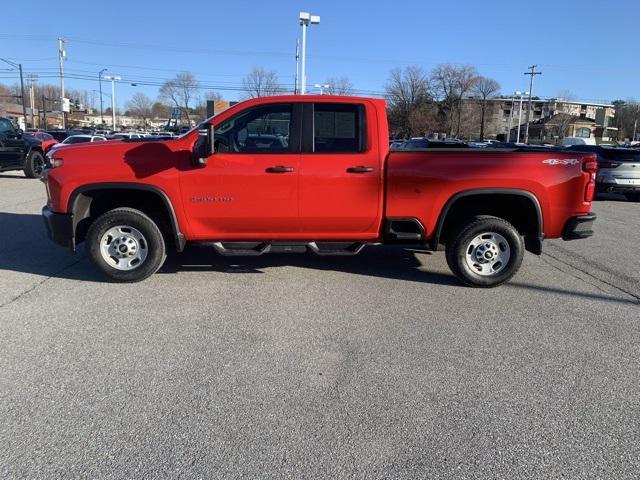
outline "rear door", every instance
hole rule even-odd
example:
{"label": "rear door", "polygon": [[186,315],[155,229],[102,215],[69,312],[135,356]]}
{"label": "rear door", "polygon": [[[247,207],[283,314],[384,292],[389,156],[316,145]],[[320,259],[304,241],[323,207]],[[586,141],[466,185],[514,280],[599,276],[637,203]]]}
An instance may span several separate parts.
{"label": "rear door", "polygon": [[378,236],[381,213],[381,203],[383,172],[381,155],[378,150],[378,142],[370,135],[377,128],[373,105],[366,103],[318,103],[304,104],[303,129],[303,150],[300,163],[299,192],[300,227],[309,239],[372,239]]}

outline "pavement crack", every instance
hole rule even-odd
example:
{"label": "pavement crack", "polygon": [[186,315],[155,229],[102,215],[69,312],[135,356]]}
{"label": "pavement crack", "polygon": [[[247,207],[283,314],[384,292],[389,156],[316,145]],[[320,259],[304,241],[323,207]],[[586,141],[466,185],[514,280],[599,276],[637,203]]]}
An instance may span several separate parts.
{"label": "pavement crack", "polygon": [[554,260],[591,278],[616,290],[633,298],[640,304],[640,295],[625,289],[606,280],[600,278],[586,270],[546,252],[543,252],[541,259],[547,264],[583,282],[596,288],[602,292],[610,295],[610,293],[598,285],[588,281],[585,279],[568,271],[561,269],[556,265],[544,259],[545,256],[549,257]]}
{"label": "pavement crack", "polygon": [[12,304],[23,297],[34,291],[41,286],[51,279],[80,263],[84,258],[82,257],[75,261],[56,271],[50,275],[41,280],[11,299],[0,305],[0,309],[8,306]]}

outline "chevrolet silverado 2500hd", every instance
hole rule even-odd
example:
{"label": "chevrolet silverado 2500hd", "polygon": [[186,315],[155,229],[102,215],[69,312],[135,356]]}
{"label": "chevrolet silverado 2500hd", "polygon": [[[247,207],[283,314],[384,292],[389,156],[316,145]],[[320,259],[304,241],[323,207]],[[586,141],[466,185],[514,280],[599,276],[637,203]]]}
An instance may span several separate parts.
{"label": "chevrolet silverado 2500hd", "polygon": [[136,139],[70,146],[53,152],[43,176],[49,201],[42,211],[50,239],[75,251],[77,244],[84,241],[93,264],[113,280],[127,282],[142,280],[160,269],[169,248],[182,252],[187,242],[205,242],[224,255],[257,255],[269,252],[310,250],[319,255],[354,255],[367,244],[396,243],[422,244],[435,251],[444,244],[448,264],[455,275],[465,284],[482,287],[496,286],[510,279],[520,267],[525,249],[539,255],[544,238],[582,239],[591,235],[595,215],[589,211],[595,187],[596,162],[593,154],[529,149],[406,149],[389,152],[385,101],[378,99],[336,96],[301,96],[259,97],[236,105],[176,139]]}

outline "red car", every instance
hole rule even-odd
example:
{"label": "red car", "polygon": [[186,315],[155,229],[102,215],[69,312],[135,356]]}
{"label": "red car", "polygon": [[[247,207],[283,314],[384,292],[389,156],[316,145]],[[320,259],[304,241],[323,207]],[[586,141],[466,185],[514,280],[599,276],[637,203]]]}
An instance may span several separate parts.
{"label": "red car", "polygon": [[55,138],[46,132],[38,131],[33,132],[28,131],[24,133],[24,135],[40,140],[43,152],[46,154],[50,149],[53,145],[59,143]]}
{"label": "red car", "polygon": [[589,213],[595,185],[596,162],[593,154],[521,148],[502,150],[455,148],[406,149],[389,152],[385,101],[379,99],[309,95],[259,98],[240,103],[176,139],[139,139],[78,145],[56,150],[43,177],[47,187],[48,202],[43,213],[49,237],[73,250],[84,240],[91,259],[102,272],[115,281],[129,282],[144,279],[162,267],[168,247],[182,252],[187,242],[202,242],[225,255],[257,255],[270,252],[310,251],[320,255],[354,255],[366,245],[385,243],[415,243],[436,250],[444,243],[447,261],[454,274],[469,286],[494,287],[510,279],[520,267],[525,249],[540,255],[544,238],[580,239],[591,235],[595,214]]}

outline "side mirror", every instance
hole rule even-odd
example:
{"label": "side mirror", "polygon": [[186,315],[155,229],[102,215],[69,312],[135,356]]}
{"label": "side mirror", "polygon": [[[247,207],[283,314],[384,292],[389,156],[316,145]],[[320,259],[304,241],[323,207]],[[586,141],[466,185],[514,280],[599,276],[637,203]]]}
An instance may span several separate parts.
{"label": "side mirror", "polygon": [[198,167],[203,167],[207,165],[209,156],[211,156],[214,152],[214,126],[211,124],[207,124],[204,129],[199,129],[199,135],[194,148],[193,157],[194,165]]}
{"label": "side mirror", "polygon": [[21,138],[23,135],[23,130],[19,128],[16,128],[15,131],[16,138]]}

